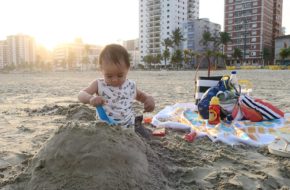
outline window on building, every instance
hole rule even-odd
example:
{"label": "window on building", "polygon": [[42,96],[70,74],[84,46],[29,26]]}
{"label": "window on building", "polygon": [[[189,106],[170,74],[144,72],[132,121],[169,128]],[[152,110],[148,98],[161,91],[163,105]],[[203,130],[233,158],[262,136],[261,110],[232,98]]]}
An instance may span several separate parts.
{"label": "window on building", "polygon": [[242,5],[236,5],[235,8],[235,10],[239,10],[242,9]]}
{"label": "window on building", "polygon": [[244,6],[244,8],[250,8],[251,6],[251,2],[247,3],[245,3]]}
{"label": "window on building", "polygon": [[255,37],[251,39],[251,42],[256,42],[256,37]]}

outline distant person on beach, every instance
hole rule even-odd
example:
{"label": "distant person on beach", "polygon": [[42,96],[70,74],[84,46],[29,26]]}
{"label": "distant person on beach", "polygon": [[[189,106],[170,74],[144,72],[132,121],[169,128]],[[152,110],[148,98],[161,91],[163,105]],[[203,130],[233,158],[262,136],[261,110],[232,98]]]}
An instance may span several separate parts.
{"label": "distant person on beach", "polygon": [[120,45],[114,44],[110,44],[105,47],[100,54],[99,59],[100,68],[103,78],[97,79],[93,81],[90,85],[79,92],[78,98],[80,102],[96,107],[97,106],[102,105],[108,116],[114,120],[117,124],[125,128],[132,126],[134,126],[135,120],[133,109],[133,103],[135,99],[143,103],[145,112],[152,112],[155,107],[155,103],[153,97],[137,89],[135,82],[126,78],[129,71],[130,67],[129,55],[126,49]]}

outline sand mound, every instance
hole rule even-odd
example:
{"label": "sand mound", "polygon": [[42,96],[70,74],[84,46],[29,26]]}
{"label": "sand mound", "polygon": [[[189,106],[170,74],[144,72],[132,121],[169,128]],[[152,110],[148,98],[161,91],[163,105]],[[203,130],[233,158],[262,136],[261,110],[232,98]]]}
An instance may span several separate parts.
{"label": "sand mound", "polygon": [[36,109],[32,109],[26,108],[23,110],[26,112],[31,116],[37,115],[65,115],[67,120],[76,120],[91,121],[95,121],[96,119],[96,114],[94,109],[93,111],[93,108],[86,106],[88,105],[80,104],[71,104],[67,106],[53,105],[46,105],[41,108]]}
{"label": "sand mound", "polygon": [[96,119],[96,112],[90,108],[84,105],[79,105],[72,107],[68,109],[67,119],[72,120],[78,120],[91,121],[95,121]]}
{"label": "sand mound", "polygon": [[[41,108],[34,109],[26,108],[23,110],[26,112],[31,116],[38,115],[36,116],[43,115],[66,115],[68,110],[69,109],[63,106],[55,105],[46,105]],[[77,105],[72,105],[75,106]]]}
{"label": "sand mound", "polygon": [[61,126],[54,136],[44,145],[32,160],[26,172],[25,179],[19,179],[15,181],[26,181],[20,186],[24,189],[34,190],[41,189],[58,189],[71,190],[76,189],[80,190],[97,189],[166,189],[166,181],[162,174],[160,162],[149,146],[138,137],[135,133],[128,130],[124,131],[117,127],[110,127],[103,123],[93,122],[87,125],[80,126],[77,122],[68,122],[65,126]]}

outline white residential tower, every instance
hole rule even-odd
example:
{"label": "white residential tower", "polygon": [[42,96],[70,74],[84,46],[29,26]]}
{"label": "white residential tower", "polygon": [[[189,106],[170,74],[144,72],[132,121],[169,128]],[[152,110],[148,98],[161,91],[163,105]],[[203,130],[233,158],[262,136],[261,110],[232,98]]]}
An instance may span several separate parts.
{"label": "white residential tower", "polygon": [[162,44],[163,40],[170,36],[173,30],[177,28],[182,28],[183,24],[187,22],[192,19],[197,19],[199,16],[199,0],[139,0],[139,32],[139,37],[140,41],[139,45],[140,53],[140,61],[142,61],[143,57],[150,54],[152,55],[161,54],[162,52]]}

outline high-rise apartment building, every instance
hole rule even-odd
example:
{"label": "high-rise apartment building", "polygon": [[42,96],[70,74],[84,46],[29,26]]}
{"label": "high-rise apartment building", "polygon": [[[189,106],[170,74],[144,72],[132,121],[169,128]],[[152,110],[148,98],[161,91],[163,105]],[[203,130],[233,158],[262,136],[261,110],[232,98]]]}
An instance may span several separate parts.
{"label": "high-rise apartment building", "polygon": [[35,40],[31,36],[20,34],[16,35],[12,35],[7,37],[8,57],[8,63],[11,64],[17,65],[26,63],[33,64],[36,62],[36,44]]}
{"label": "high-rise apartment building", "polygon": [[8,48],[6,40],[2,40],[1,42],[0,40],[0,69],[4,68],[7,64],[8,66]]}
{"label": "high-rise apartment building", "polygon": [[84,44],[80,38],[77,38],[73,43],[69,43],[61,44],[56,47],[53,52],[53,59],[56,65],[62,65],[63,67],[72,68],[79,68],[83,69],[83,66],[92,65],[96,65],[101,49],[102,48],[95,45],[85,44]]}
{"label": "high-rise apartment building", "polygon": [[282,35],[282,6],[283,0],[225,0],[225,14],[224,27],[226,33],[227,31],[230,35],[232,40],[225,48],[225,53],[229,56],[228,60],[233,60],[232,54],[233,54],[235,48],[241,49],[243,63],[250,64],[261,63],[263,58],[263,51],[271,52],[273,58],[274,50],[274,41],[275,37]]}
{"label": "high-rise apartment building", "polygon": [[200,41],[202,38],[204,31],[208,31],[209,32],[214,36],[218,36],[221,31],[221,25],[216,23],[210,22],[210,20],[206,18],[200,18],[202,19],[197,19],[191,20],[186,23],[184,23],[183,28],[182,30],[185,38],[185,40],[183,43],[183,49],[191,49],[191,50],[200,52],[204,51],[204,47],[200,44]]}
{"label": "high-rise apartment building", "polygon": [[162,44],[163,40],[170,36],[173,30],[177,28],[182,28],[183,23],[184,23],[191,19],[197,19],[199,16],[199,0],[139,0],[139,35],[139,45],[141,62],[143,57],[150,54],[154,55],[162,53]]}
{"label": "high-rise apartment building", "polygon": [[131,68],[137,68],[137,67],[140,62],[139,57],[140,57],[139,54],[139,39],[136,39],[132,40],[128,40],[123,42],[123,46],[126,48],[130,56]]}

